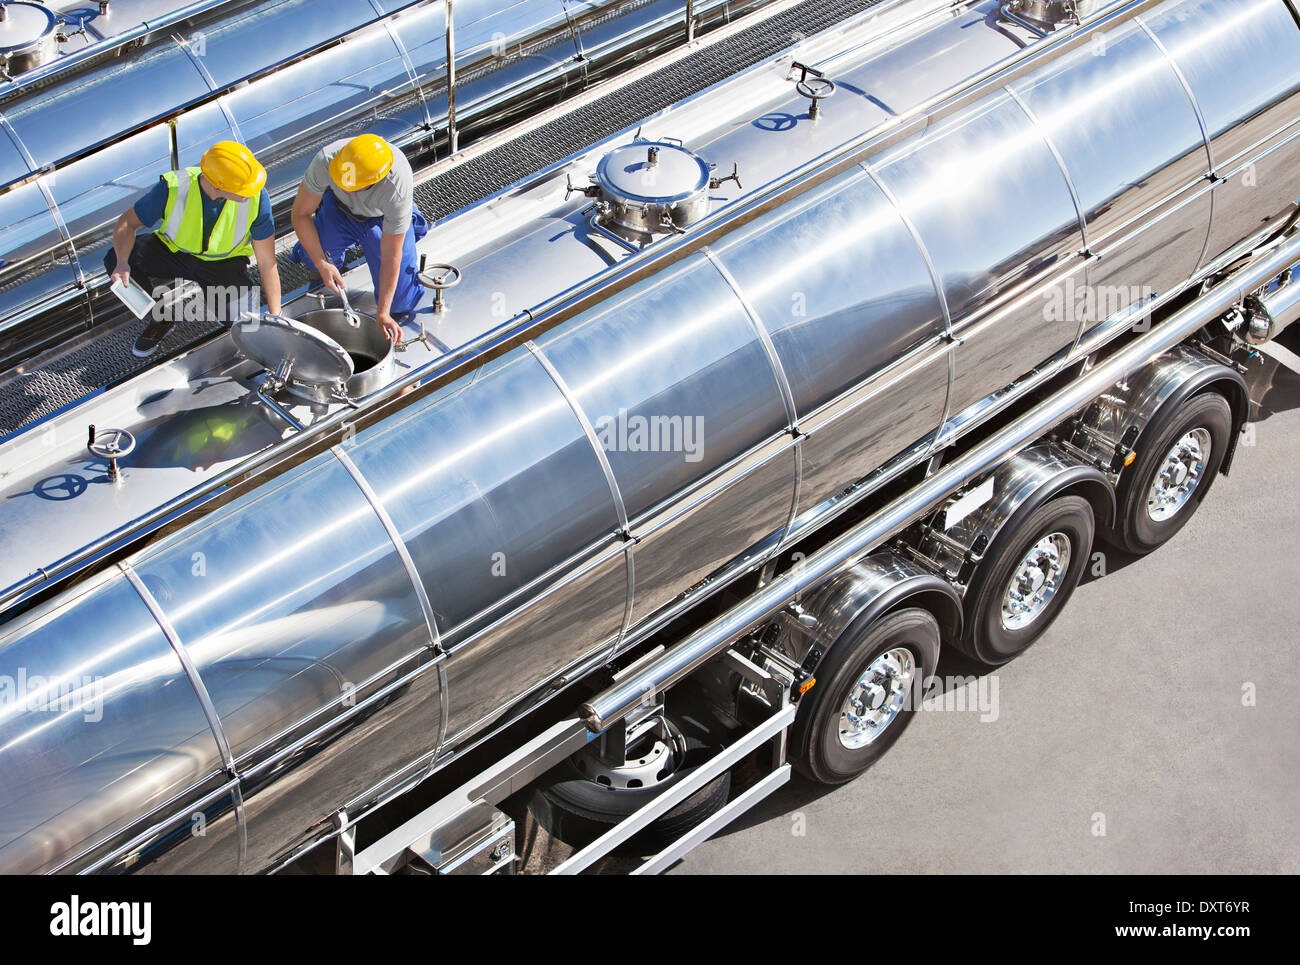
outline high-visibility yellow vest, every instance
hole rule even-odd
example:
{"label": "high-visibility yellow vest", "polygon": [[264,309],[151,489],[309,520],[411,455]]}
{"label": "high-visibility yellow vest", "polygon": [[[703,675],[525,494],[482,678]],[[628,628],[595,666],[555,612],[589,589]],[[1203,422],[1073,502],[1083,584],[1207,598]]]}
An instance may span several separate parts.
{"label": "high-visibility yellow vest", "polygon": [[170,171],[161,176],[169,188],[161,226],[156,233],[170,250],[188,253],[205,260],[218,260],[235,257],[252,257],[254,253],[250,237],[251,227],[258,214],[261,192],[244,201],[226,201],[210,234],[206,249],[203,245],[202,189],[199,184],[200,167],[189,167],[180,172]]}

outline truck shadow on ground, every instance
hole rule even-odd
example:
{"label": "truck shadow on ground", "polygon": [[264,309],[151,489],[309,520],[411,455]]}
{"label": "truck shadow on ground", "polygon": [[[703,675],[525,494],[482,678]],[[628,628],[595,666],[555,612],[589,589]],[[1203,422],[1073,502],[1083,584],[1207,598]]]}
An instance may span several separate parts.
{"label": "truck shadow on ground", "polygon": [[[791,814],[827,795],[854,784],[830,785],[819,784],[794,772],[789,783],[756,805],[719,832],[715,837],[721,838]],[[942,652],[936,669],[936,682],[932,689],[927,691],[926,699],[940,698],[1000,668],[984,665],[966,656],[950,646]],[[737,770],[737,784],[744,785],[754,764],[748,761]],[[861,778],[869,780],[869,770]]]}
{"label": "truck shadow on ground", "polygon": [[[791,814],[827,795],[853,784],[827,786],[812,781],[795,772],[790,782],[724,828],[715,837],[724,837]],[[936,669],[937,685],[927,693],[927,699],[941,697],[1001,668],[984,665],[963,654],[950,644],[943,649]],[[1085,570],[1080,586],[1111,576],[1137,560],[1141,557],[1099,542],[1093,546],[1093,554],[1104,554],[1100,560],[1095,559]],[[746,776],[743,771],[737,774],[743,786]],[[753,765],[748,762],[743,767],[749,770]],[[870,770],[861,778],[870,779]],[[1296,386],[1300,389],[1300,376]],[[1014,666],[1014,661],[1004,666]]]}
{"label": "truck shadow on ground", "polygon": [[1080,580],[1079,586],[1085,586],[1117,573],[1141,558],[1141,556],[1107,544],[1098,539],[1094,541],[1091,553],[1092,557]]}

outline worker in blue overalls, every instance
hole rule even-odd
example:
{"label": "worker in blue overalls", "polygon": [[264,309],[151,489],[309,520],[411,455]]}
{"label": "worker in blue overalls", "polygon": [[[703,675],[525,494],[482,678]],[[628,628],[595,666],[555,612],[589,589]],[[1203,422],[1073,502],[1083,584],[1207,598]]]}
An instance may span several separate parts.
{"label": "worker in blue overalls", "polygon": [[292,224],[299,240],[292,252],[293,259],[317,270],[326,286],[342,295],[344,287],[339,267],[348,248],[360,243],[370,271],[376,299],[376,318],[386,335],[394,342],[401,341],[401,327],[392,317],[414,310],[424,293],[419,281],[416,242],[426,234],[428,225],[413,201],[413,175],[407,158],[377,135],[368,134],[328,144],[312,159],[300,186],[292,209]]}

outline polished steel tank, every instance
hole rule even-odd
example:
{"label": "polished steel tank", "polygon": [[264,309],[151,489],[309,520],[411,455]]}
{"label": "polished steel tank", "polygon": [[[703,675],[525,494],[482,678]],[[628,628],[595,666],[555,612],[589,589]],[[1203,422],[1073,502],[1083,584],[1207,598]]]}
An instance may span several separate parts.
{"label": "polished steel tank", "polygon": [[[649,137],[677,136],[699,158],[739,170],[741,181],[720,187],[709,215],[632,253],[591,230],[585,197],[568,198],[565,184],[635,138],[631,130],[437,227],[424,242],[462,268],[464,279],[429,323],[433,347],[406,350],[407,374],[358,406],[306,413],[296,435],[254,400],[260,366],[240,360],[223,340],[25,433],[8,456],[0,535],[12,552],[0,575],[7,611],[0,638],[0,869],[263,872],[280,866],[354,816],[434,773],[496,725],[515,718],[826,521],[849,486],[871,489],[924,460],[1279,229],[1300,196],[1300,27],[1287,0],[1133,0],[1098,8],[1082,26],[1041,37],[1001,18],[999,2],[972,3],[914,19],[900,3],[883,20],[803,44],[798,52],[837,85],[812,120],[788,58],[747,71],[655,118]],[[102,428],[120,419],[140,440],[117,486],[106,485],[71,439],[92,415]],[[215,446],[214,413],[234,450],[187,460],[177,440]],[[167,487],[201,487],[179,504]]]}

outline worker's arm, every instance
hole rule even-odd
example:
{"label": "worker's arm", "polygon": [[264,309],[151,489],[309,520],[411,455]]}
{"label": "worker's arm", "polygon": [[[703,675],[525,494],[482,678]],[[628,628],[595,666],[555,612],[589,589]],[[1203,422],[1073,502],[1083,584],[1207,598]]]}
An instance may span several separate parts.
{"label": "worker's arm", "polygon": [[390,313],[400,271],[405,237],[404,232],[400,234],[383,234],[380,241],[381,257],[381,266],[377,298],[377,319],[382,329],[392,342],[401,341],[402,331]]}
{"label": "worker's arm", "polygon": [[142,227],[142,223],[135,212],[134,207],[130,207],[119,217],[113,232],[113,245],[116,258],[115,266],[111,276],[111,280],[121,279],[124,284],[128,282],[130,274],[129,258],[134,245],[135,235],[138,229]]}
{"label": "worker's arm", "polygon": [[281,314],[281,287],[275,250],[274,236],[259,240],[254,239],[252,242],[267,308],[271,314]]}
{"label": "worker's arm", "polygon": [[326,256],[314,224],[313,215],[319,207],[323,196],[308,190],[304,184],[300,184],[293,206],[291,218],[293,228],[304,250],[316,267],[325,285],[335,292],[342,294],[344,290],[342,277],[337,267],[332,264]]}

